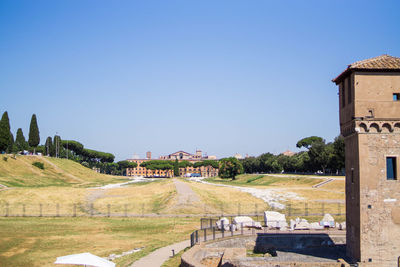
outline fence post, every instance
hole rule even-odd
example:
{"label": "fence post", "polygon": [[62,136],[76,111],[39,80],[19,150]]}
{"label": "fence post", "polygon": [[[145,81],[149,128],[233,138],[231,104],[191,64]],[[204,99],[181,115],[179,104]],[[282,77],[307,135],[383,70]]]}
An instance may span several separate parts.
{"label": "fence post", "polygon": [[25,214],[26,208],[25,204],[23,204],[22,209],[22,216],[25,217]]}
{"label": "fence post", "polygon": [[195,231],[196,235],[196,243],[198,243],[198,230]]}
{"label": "fence post", "polygon": [[42,205],[40,202],[39,207],[39,217],[42,217]]}
{"label": "fence post", "polygon": [[212,228],[213,227],[212,218],[210,218],[210,228]]}
{"label": "fence post", "polygon": [[190,239],[191,247],[195,246],[194,245],[194,233],[192,232],[190,236]]}
{"label": "fence post", "polygon": [[110,204],[107,204],[107,216],[110,217]]}
{"label": "fence post", "polygon": [[224,217],[224,214],[223,203],[221,203],[221,217]]}
{"label": "fence post", "polygon": [[214,241],[216,237],[215,234],[215,227],[212,227],[213,233],[213,239]]}
{"label": "fence post", "polygon": [[224,233],[225,229],[223,228],[225,228],[224,225],[224,221],[221,221],[222,231],[222,238],[224,238]]}
{"label": "fence post", "polygon": [[56,217],[57,217],[61,216],[59,214],[59,203],[57,203],[56,206]]}
{"label": "fence post", "polygon": [[9,203],[6,203],[6,210],[5,217],[8,217],[9,215]]}
{"label": "fence post", "polygon": [[204,241],[207,241],[207,238],[206,233],[207,235],[206,230],[208,229],[204,229]]}
{"label": "fence post", "polygon": [[127,204],[124,204],[124,214],[126,218],[127,216]]}
{"label": "fence post", "polygon": [[73,217],[76,217],[76,203],[74,203],[73,206]]}

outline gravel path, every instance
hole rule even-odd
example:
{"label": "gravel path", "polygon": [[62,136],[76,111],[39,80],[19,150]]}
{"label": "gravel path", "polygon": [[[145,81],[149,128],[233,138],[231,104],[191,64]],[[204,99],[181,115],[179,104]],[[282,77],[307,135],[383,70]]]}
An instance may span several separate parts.
{"label": "gravel path", "polygon": [[198,196],[186,183],[176,179],[173,179],[177,192],[178,196],[178,201],[177,205],[180,206],[186,205],[191,203],[200,201],[199,197]]}
{"label": "gravel path", "polygon": [[190,246],[190,240],[185,240],[156,250],[146,256],[141,258],[133,263],[130,267],[158,267],[162,265],[165,261],[169,259],[170,256],[172,256],[172,249],[174,249],[175,253],[176,254],[185,248],[189,246]]}

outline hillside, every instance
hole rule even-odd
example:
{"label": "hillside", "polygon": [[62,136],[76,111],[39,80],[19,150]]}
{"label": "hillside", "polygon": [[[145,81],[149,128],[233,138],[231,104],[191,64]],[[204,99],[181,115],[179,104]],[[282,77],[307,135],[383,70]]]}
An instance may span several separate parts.
{"label": "hillside", "polygon": [[[39,156],[18,156],[14,159],[9,155],[1,155],[0,164],[0,184],[10,187],[32,187],[55,186],[80,186],[85,187],[115,182],[119,181],[123,177],[100,174],[77,163],[71,160]],[[37,161],[44,164],[44,170],[38,168],[32,165],[32,163]],[[8,158],[5,162],[4,158]]]}

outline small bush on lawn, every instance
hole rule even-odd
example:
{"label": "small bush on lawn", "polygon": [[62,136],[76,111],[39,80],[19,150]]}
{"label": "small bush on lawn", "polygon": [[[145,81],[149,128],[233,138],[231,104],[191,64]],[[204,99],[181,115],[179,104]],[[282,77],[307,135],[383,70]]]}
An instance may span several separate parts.
{"label": "small bush on lawn", "polygon": [[9,159],[7,157],[3,157],[3,160],[6,161]]}
{"label": "small bush on lawn", "polygon": [[44,168],[44,164],[41,162],[35,161],[37,162],[33,162],[32,165],[38,168],[43,170]]}

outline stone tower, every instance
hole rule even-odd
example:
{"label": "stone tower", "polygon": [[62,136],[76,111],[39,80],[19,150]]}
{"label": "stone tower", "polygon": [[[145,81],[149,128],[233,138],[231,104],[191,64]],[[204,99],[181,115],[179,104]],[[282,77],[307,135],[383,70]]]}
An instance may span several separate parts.
{"label": "stone tower", "polygon": [[400,258],[400,135],[400,58],[384,55],[377,57],[357,62],[350,65],[338,77],[333,80],[339,87],[340,130],[345,139],[346,157],[345,163],[346,169],[346,196],[347,254],[363,266],[398,266]]}

